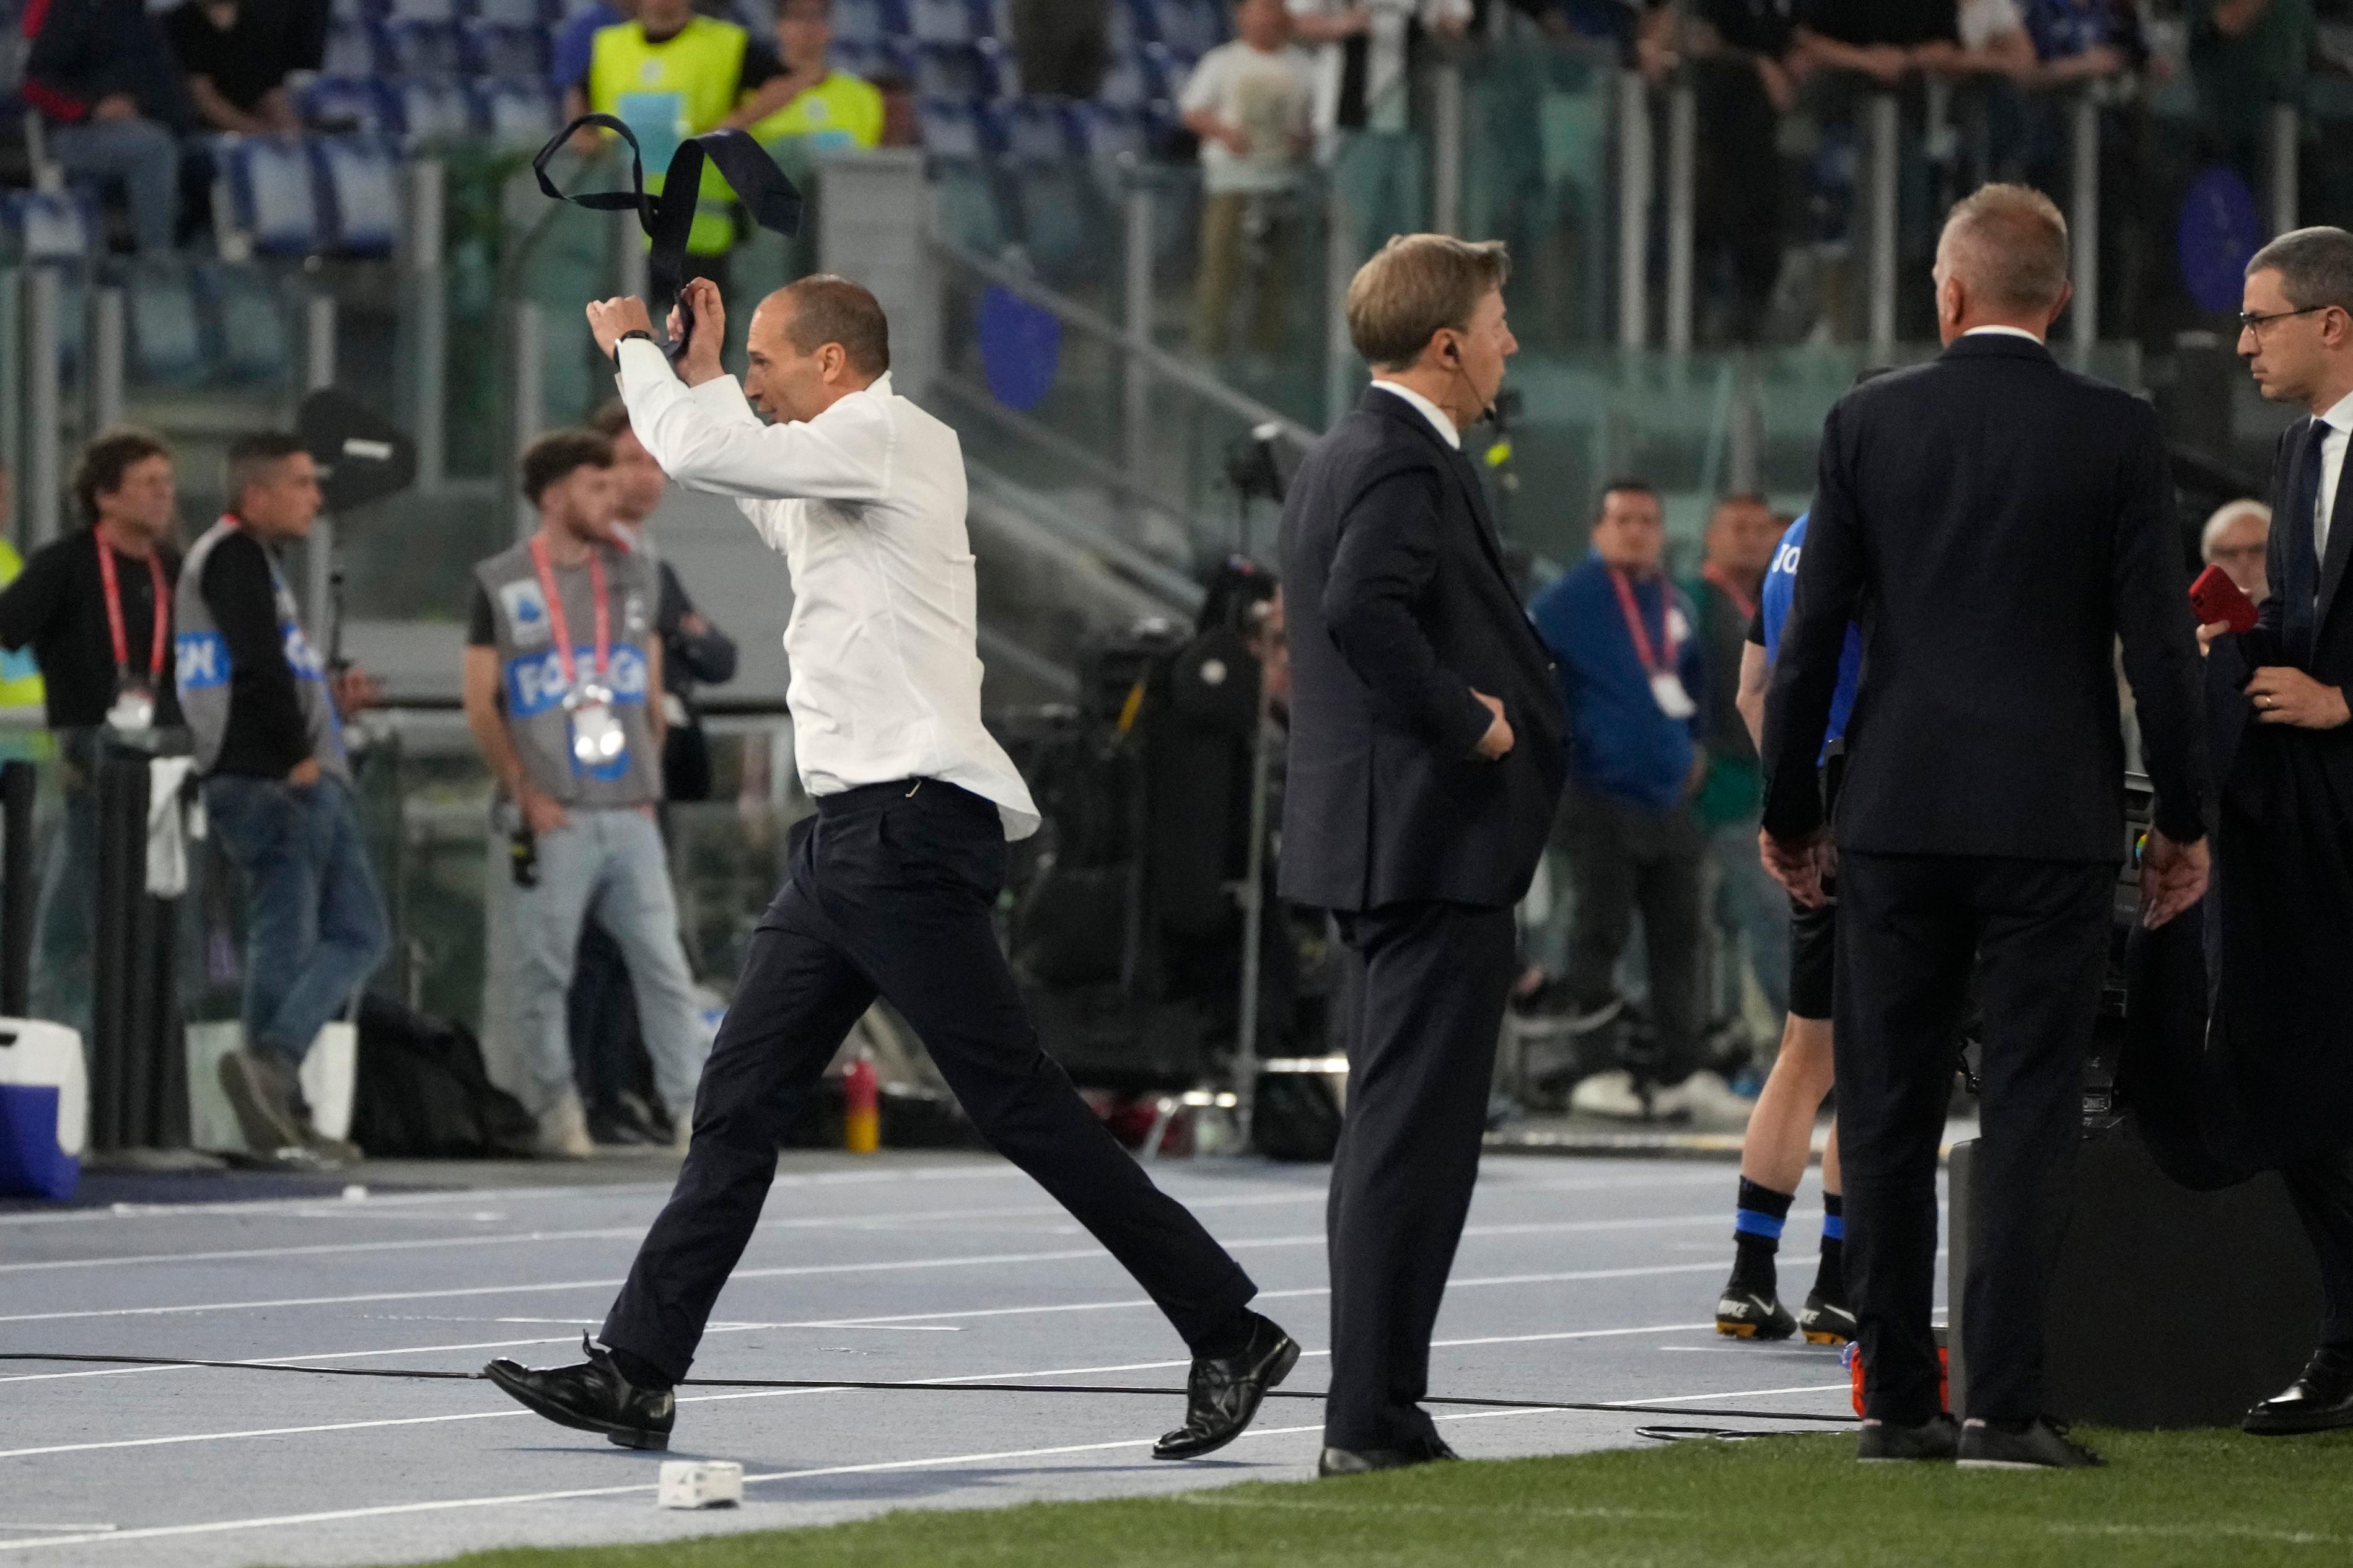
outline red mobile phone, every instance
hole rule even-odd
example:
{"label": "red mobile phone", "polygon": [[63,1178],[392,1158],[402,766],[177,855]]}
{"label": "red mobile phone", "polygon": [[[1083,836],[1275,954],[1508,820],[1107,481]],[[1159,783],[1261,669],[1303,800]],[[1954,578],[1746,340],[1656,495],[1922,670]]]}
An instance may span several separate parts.
{"label": "red mobile phone", "polygon": [[2209,565],[2190,586],[2189,601],[2201,625],[2225,623],[2232,633],[2242,633],[2256,626],[2259,617],[2256,606],[2218,565]]}

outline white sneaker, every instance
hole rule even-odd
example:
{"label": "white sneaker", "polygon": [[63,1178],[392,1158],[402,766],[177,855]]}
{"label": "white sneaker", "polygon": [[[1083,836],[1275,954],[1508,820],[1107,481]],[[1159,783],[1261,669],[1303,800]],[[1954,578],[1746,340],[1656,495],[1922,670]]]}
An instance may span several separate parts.
{"label": "white sneaker", "polygon": [[1642,1121],[1649,1110],[1630,1070],[1615,1069],[1589,1076],[1578,1081],[1570,1095],[1570,1108],[1573,1113],[1618,1120]]}
{"label": "white sneaker", "polygon": [[539,1116],[534,1152],[540,1158],[582,1160],[595,1158],[599,1150],[587,1132],[585,1111],[577,1094],[570,1091]]}
{"label": "white sneaker", "polygon": [[1656,1091],[1653,1102],[1655,1112],[1663,1115],[1675,1111],[1687,1112],[1694,1127],[1723,1131],[1746,1130],[1754,1107],[1752,1101],[1734,1092],[1725,1079],[1715,1072],[1704,1070],[1694,1072],[1681,1084]]}

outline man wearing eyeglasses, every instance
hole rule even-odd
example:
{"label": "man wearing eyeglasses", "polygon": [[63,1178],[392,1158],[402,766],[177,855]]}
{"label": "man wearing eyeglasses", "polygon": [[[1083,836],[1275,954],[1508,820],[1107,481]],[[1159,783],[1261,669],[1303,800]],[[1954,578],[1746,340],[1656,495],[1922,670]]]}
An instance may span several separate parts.
{"label": "man wearing eyeglasses", "polygon": [[2246,1169],[2279,1168],[2318,1259],[2326,1307],[2316,1351],[2300,1378],[2244,1417],[2246,1431],[2278,1436],[2353,1426],[2353,1056],[2343,1046],[2353,1018],[2342,975],[2353,932],[2353,738],[2345,690],[2353,681],[2353,598],[2339,594],[2353,551],[2353,495],[2345,458],[2353,430],[2353,233],[2316,226],[2286,234],[2259,250],[2247,268],[2238,350],[2265,397],[2307,412],[2283,434],[2274,462],[2267,584],[2257,626],[2240,636],[2209,625],[2209,695],[2224,748],[2217,855],[2219,917],[2208,929],[2221,947],[2210,1039],[2232,1102],[2226,1110]]}

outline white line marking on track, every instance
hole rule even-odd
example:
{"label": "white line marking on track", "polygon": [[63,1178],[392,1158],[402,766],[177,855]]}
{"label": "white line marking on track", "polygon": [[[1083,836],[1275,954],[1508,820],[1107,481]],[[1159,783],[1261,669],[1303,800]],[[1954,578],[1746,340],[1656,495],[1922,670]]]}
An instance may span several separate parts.
{"label": "white line marking on track", "polygon": [[[630,1495],[658,1490],[657,1483],[390,1504],[361,1508],[48,1537],[25,1542],[0,1542],[0,1552],[33,1548],[179,1537],[372,1518]],[[1150,1447],[1157,1439],[1145,1437],[1077,1445],[807,1468],[744,1476],[744,1485],[846,1475],[884,1473]],[[1451,1422],[1588,1413],[1517,1409],[1441,1415],[1435,1419]],[[1253,1427],[1244,1438],[1285,1436],[1321,1432],[1320,1425],[1270,1428]],[[1789,1390],[1748,1390],[1710,1395],[1668,1396],[1641,1403],[1662,1404],[1697,1398],[1738,1398]]]}
{"label": "white line marking on track", "polygon": [[[192,1434],[43,1446],[0,1451],[0,1460],[69,1454],[480,1421],[531,1414],[519,1408]],[[953,1388],[955,1384],[1170,1370],[1188,1366],[1187,1359],[955,1375],[911,1380],[911,1387]],[[1706,1324],[1673,1324],[1592,1330],[1580,1330],[1433,1341],[1432,1349],[1535,1343],[1696,1331]],[[856,1391],[830,1384],[802,1388],[739,1390],[681,1394],[678,1404],[688,1405]],[[1739,1394],[1658,1397],[1615,1402],[1631,1406],[1741,1396]],[[1760,1394],[1846,1390],[1847,1383],[1745,1391]],[[1303,1350],[1303,1359],[1327,1358],[1328,1349]]]}
{"label": "white line marking on track", "polygon": [[[376,1292],[239,1301],[71,1310],[0,1316],[0,1324],[153,1316],[551,1293],[579,1289],[617,1289],[624,1281],[618,1278],[446,1288],[417,1291]],[[947,1258],[784,1266],[739,1269],[730,1278],[734,1280],[781,1279],[871,1272],[888,1273],[941,1268],[1111,1258],[1100,1247],[1025,1253],[1004,1253]],[[1721,1214],[1466,1226],[1465,1241],[1543,1234],[1560,1235],[1607,1233],[1721,1223]],[[1230,1239],[1222,1244],[1231,1252],[1327,1245],[1324,1231],[1289,1236]]]}

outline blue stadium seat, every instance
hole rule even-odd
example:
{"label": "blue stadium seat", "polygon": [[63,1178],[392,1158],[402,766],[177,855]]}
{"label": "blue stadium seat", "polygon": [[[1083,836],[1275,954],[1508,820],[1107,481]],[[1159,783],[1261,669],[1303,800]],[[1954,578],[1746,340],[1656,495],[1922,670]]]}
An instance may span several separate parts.
{"label": "blue stadium seat", "polygon": [[83,195],[77,193],[17,192],[5,197],[5,219],[21,258],[29,262],[78,261],[94,253],[100,232],[97,215]]}
{"label": "blue stadium seat", "polygon": [[541,28],[476,20],[464,25],[465,74],[476,78],[500,79],[544,78],[549,68],[548,37]]}
{"label": "blue stadium seat", "polygon": [[934,158],[977,162],[997,151],[992,126],[981,106],[966,100],[935,98],[918,100],[916,113],[919,141],[925,153]]}
{"label": "blue stadium seat", "polygon": [[331,0],[330,16],[332,22],[339,24],[351,24],[380,20],[384,14],[384,0]]}
{"label": "blue stadium seat", "polygon": [[1142,0],[1142,4],[1156,13],[1155,37],[1144,41],[1160,43],[1178,54],[1195,58],[1226,40],[1231,28],[1226,8],[1216,0]]}
{"label": "blue stadium seat", "polygon": [[396,129],[409,145],[456,141],[468,137],[475,129],[469,97],[457,82],[413,79],[386,85],[400,107]]}
{"label": "blue stadium seat", "polygon": [[293,344],[284,304],[269,275],[248,268],[202,263],[195,268],[193,280],[207,344],[207,356],[231,382],[262,384],[283,382],[293,363]]}
{"label": "blue stadium seat", "polygon": [[1014,100],[998,115],[1006,152],[1017,163],[1029,164],[1060,164],[1071,162],[1076,151],[1076,136],[1069,112],[1071,106],[1060,99],[1026,98]]}
{"label": "blue stadium seat", "polygon": [[465,43],[463,32],[455,22],[396,21],[387,24],[385,30],[388,47],[390,69],[383,74],[417,78],[449,79],[460,74],[465,65]]}
{"label": "blue stadium seat", "polygon": [[327,216],[326,230],[332,249],[345,256],[379,258],[391,255],[397,245],[402,216],[398,184],[398,158],[396,150],[383,139],[363,135],[312,139],[310,149]]}
{"label": "blue stadium seat", "polygon": [[318,129],[389,130],[396,123],[397,109],[379,81],[371,78],[343,76],[320,76],[302,90],[297,104],[305,123]]}
{"label": "blue stadium seat", "polygon": [[477,131],[498,144],[537,148],[559,127],[560,102],[541,79],[470,83],[473,120]]}
{"label": "blue stadium seat", "polygon": [[305,144],[271,138],[224,137],[216,139],[216,163],[227,185],[233,219],[260,255],[278,257],[304,257],[318,252],[325,237],[311,159]]}
{"label": "blue stadium seat", "polygon": [[1142,110],[1170,98],[1170,86],[1166,75],[1165,52],[1157,45],[1142,47],[1114,58],[1097,92],[1098,100],[1111,107],[1125,110]]}
{"label": "blue stadium seat", "polygon": [[1115,0],[1110,8],[1110,47],[1114,56],[1124,54],[1145,43],[1160,41],[1159,26],[1159,10],[1154,0]]}
{"label": "blue stadium seat", "polygon": [[191,276],[183,265],[155,258],[142,258],[132,266],[124,279],[132,372],[138,382],[187,385],[204,379],[208,366],[202,313]]}
{"label": "blue stadium seat", "polygon": [[1073,134],[1082,156],[1095,163],[1112,163],[1124,154],[1145,155],[1151,142],[1152,123],[1144,110],[1122,109],[1097,101],[1082,101],[1068,106]]}
{"label": "blue stadium seat", "polygon": [[389,0],[385,16],[395,24],[412,23],[427,23],[448,24],[459,19],[459,9],[456,0]]}
{"label": "blue stadium seat", "polygon": [[908,29],[919,43],[968,44],[997,37],[994,12],[987,0],[909,0]]}
{"label": "blue stadium seat", "polygon": [[380,25],[371,19],[338,19],[330,26],[321,68],[323,75],[345,77],[369,77],[383,74],[387,67],[389,51]]}
{"label": "blue stadium seat", "polygon": [[543,31],[556,22],[564,7],[550,4],[545,0],[471,0],[470,19],[491,26],[522,27]]}

